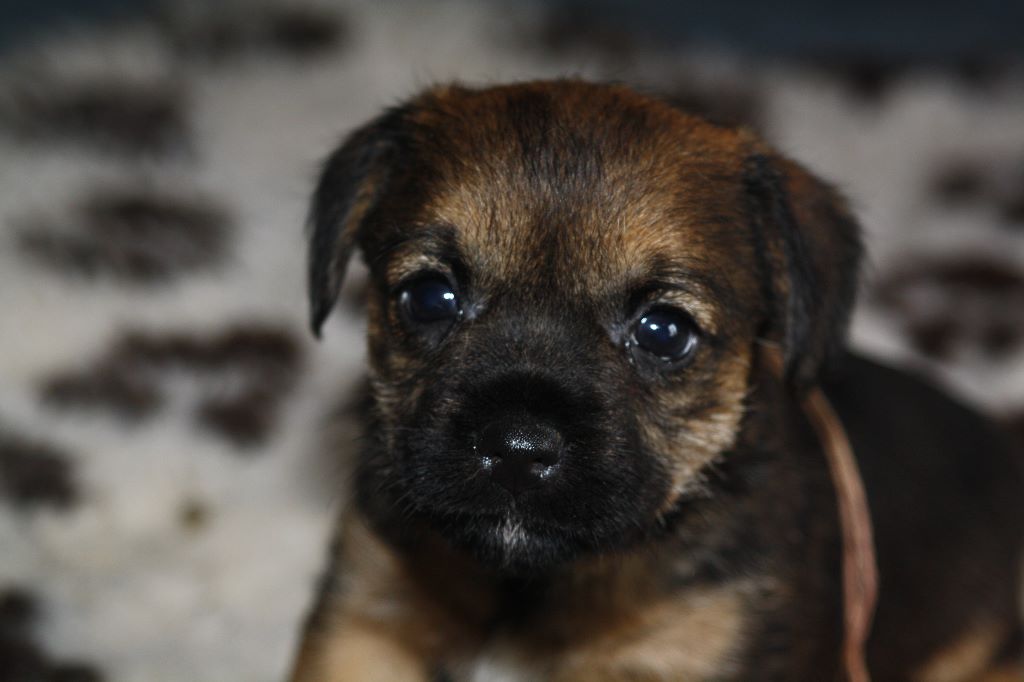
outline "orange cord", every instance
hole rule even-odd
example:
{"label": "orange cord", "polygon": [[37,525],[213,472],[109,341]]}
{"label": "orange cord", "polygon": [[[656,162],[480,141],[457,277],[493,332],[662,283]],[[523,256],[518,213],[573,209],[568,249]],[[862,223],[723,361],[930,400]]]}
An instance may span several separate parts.
{"label": "orange cord", "polygon": [[843,651],[844,663],[849,682],[871,682],[865,658],[865,650],[872,623],[878,593],[878,576],[871,517],[863,483],[851,445],[841,422],[821,389],[815,386],[804,399],[803,408],[825,450],[836,491],[843,546],[843,584],[845,633]]}
{"label": "orange cord", "polygon": [[[878,594],[878,574],[871,517],[864,486],[852,447],[841,421],[820,387],[812,387],[803,399],[801,405],[824,450],[835,489],[842,537],[842,566],[844,619],[843,662],[848,682],[870,682],[870,675],[866,663],[865,648],[870,632]],[[781,377],[783,363],[777,352],[768,352],[769,362]]]}

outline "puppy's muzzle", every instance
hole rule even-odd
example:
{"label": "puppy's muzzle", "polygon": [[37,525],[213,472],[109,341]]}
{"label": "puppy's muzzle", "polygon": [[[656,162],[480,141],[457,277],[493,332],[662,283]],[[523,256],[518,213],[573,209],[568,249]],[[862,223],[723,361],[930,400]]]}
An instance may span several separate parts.
{"label": "puppy's muzzle", "polygon": [[564,449],[564,440],[560,431],[549,425],[528,417],[506,417],[488,423],[480,432],[476,449],[482,468],[489,473],[493,480],[515,495],[524,490],[536,487],[555,475]]}

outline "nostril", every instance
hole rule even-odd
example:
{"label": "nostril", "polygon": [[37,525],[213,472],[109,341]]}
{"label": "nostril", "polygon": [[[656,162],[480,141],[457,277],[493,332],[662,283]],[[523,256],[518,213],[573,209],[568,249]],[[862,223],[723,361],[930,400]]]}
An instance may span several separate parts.
{"label": "nostril", "polygon": [[532,457],[532,465],[543,467],[551,466],[557,463],[560,453],[560,447],[556,448],[552,447],[551,449],[538,450],[533,452]]}

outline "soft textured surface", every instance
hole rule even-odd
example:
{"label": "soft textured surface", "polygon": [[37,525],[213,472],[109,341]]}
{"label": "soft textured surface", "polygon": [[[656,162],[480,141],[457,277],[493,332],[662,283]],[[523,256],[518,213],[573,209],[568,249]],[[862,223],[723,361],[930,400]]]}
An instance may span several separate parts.
{"label": "soft textured surface", "polygon": [[280,680],[291,654],[341,492],[331,482],[333,454],[317,449],[326,414],[358,375],[364,349],[359,311],[350,294],[318,344],[305,331],[303,205],[319,160],[347,129],[430,82],[455,78],[474,83],[570,74],[637,83],[722,121],[747,123],[849,193],[867,229],[872,262],[854,330],[855,345],[892,361],[919,366],[967,399],[1024,428],[1024,75],[1019,66],[928,68],[830,61],[826,64],[752,61],[696,48],[667,50],[581,18],[463,2],[334,4],[187,4],[140,22],[87,33],[54,36],[0,63],[0,680]]}

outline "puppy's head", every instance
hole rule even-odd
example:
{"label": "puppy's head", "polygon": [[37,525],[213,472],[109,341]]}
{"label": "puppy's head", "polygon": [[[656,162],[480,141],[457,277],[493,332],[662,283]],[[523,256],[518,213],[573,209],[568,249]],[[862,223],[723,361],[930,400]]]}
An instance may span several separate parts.
{"label": "puppy's head", "polygon": [[513,569],[539,569],[581,554],[622,547],[656,528],[698,486],[707,467],[734,446],[743,418],[757,343],[772,339],[783,347],[789,382],[810,384],[841,340],[853,297],[860,250],[856,226],[832,190],[743,131],[719,128],[623,87],[559,81],[474,90],[450,86],[429,91],[358,129],[328,158],[314,196],[311,215],[310,284],[313,329],[318,332],[334,304],[350,253],[359,246],[370,266],[369,341],[375,440],[362,462],[362,495],[385,500],[397,517],[425,520],[454,544],[493,564]]}

